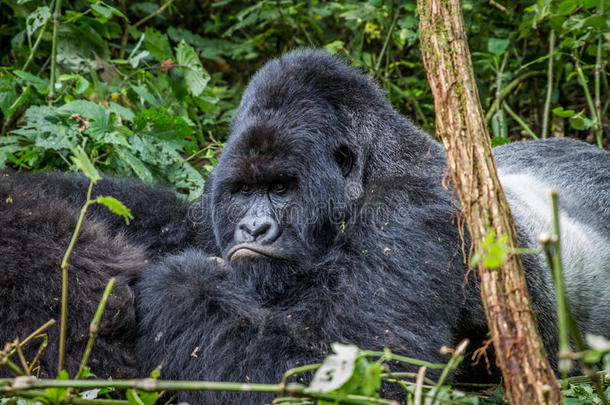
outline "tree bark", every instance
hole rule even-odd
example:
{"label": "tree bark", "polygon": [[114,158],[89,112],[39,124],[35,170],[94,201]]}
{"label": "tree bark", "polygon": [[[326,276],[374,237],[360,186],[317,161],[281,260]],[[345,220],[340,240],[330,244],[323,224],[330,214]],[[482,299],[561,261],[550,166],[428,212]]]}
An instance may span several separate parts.
{"label": "tree bark", "polygon": [[[481,251],[481,244],[488,231],[494,229],[496,235],[509,235],[508,246],[516,248],[518,244],[508,205],[498,179],[490,141],[474,78],[459,0],[418,0],[420,45],[427,74],[434,95],[436,115],[436,135],[443,143],[447,152],[447,161],[454,188],[459,197],[475,251]],[[535,316],[531,308],[524,277],[521,257],[517,254],[509,254],[498,269],[485,268],[481,259],[478,264],[482,299],[496,354],[496,360],[502,372],[506,399],[513,404],[560,404],[562,400],[559,388],[537,331]]]}

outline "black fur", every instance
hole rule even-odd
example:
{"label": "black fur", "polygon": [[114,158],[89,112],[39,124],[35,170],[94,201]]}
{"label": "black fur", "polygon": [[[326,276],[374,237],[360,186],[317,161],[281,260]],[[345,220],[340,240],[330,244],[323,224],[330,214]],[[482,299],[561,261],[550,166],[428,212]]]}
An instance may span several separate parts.
{"label": "black fur", "polygon": [[[465,280],[467,270],[456,225],[459,207],[450,190],[442,187],[446,163],[443,148],[390,107],[381,91],[370,79],[323,51],[295,51],[267,64],[252,78],[234,118],[231,134],[200,207],[202,216],[213,224],[217,247],[226,263],[213,258],[209,247],[172,255],[145,272],[137,285],[138,354],[146,372],[162,363],[163,378],[277,383],[286,369],[323,359],[333,341],[352,343],[368,349],[390,348],[394,352],[435,362],[447,361],[438,349],[469,337],[475,349],[486,338],[487,328],[475,279]],[[609,229],[610,154],[574,141],[556,140],[510,145],[498,149],[498,168],[507,175],[507,194],[515,210],[522,244],[534,246],[537,229],[546,224],[544,206],[535,212],[529,205],[540,190],[520,190],[515,172],[546,186],[559,187],[569,206],[564,214],[571,216],[578,202],[585,202],[571,218],[576,225],[597,232],[590,252],[580,239],[563,251],[573,258],[587,251],[596,266],[581,267],[567,259],[566,274],[575,274],[585,269],[594,281],[568,291],[584,330],[610,335],[609,302],[610,298]],[[524,257],[529,287],[541,332],[554,364],[556,334],[553,284],[541,256]],[[265,254],[248,251],[234,260],[235,241],[250,238],[239,230],[244,218],[250,221],[252,205],[260,205],[266,220],[271,211],[282,232],[272,241],[252,235],[250,244]],[[183,393],[179,398],[194,404],[263,403],[265,395],[226,393]],[[460,378],[483,380],[485,367],[466,364],[460,371]],[[288,203],[275,197],[273,190],[278,181],[288,189]],[[582,175],[562,175],[561,170]]]}
{"label": "black fur", "polygon": [[[121,200],[126,206],[131,207],[134,218],[128,227],[122,219],[98,204],[91,206],[83,225],[83,229],[69,263],[69,301],[66,367],[73,377],[82,356],[89,333],[89,325],[107,282],[112,275],[117,279],[102,322],[100,336],[96,341],[89,365],[97,376],[129,377],[137,375],[139,368],[134,355],[133,338],[135,326],[134,295],[132,285],[139,272],[151,264],[160,253],[174,252],[197,243],[196,229],[188,217],[189,205],[164,188],[148,186],[135,181],[104,178],[95,185],[93,195],[110,195]],[[67,248],[87,192],[88,180],[82,176],[57,173],[24,174],[11,171],[0,172],[0,344],[23,338],[53,317],[57,322],[49,331],[49,346],[34,374],[43,377],[56,376],[61,295],[61,276],[60,263]],[[39,344],[29,344],[25,352],[27,360],[33,360]]]}

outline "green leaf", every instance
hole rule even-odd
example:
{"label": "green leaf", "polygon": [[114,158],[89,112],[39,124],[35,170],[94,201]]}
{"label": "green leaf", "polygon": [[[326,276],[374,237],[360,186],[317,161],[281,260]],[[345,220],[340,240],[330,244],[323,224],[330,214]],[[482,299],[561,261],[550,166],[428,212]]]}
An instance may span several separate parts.
{"label": "green leaf", "polygon": [[110,112],[118,115],[123,119],[127,121],[133,121],[135,117],[135,116],[134,112],[130,109],[114,102],[110,102],[109,109]]}
{"label": "green leaf", "polygon": [[610,340],[600,335],[587,334],[585,338],[588,345],[593,349],[601,351],[610,351]]}
{"label": "green leaf", "polygon": [[30,73],[19,70],[12,72],[17,76],[23,79],[28,83],[33,85],[38,92],[43,95],[47,94],[49,91],[49,81],[46,79],[42,79]]}
{"label": "green leaf", "polygon": [[128,21],[127,17],[123,13],[117,9],[102,2],[98,2],[90,6],[93,12],[93,14],[99,17],[100,22],[104,23],[114,15],[118,16],[122,18],[126,21]]}
{"label": "green leaf", "polygon": [[77,84],[75,90],[77,94],[80,94],[84,92],[89,88],[90,82],[86,79],[83,77],[79,75],[77,80]]}
{"label": "green leaf", "polygon": [[4,114],[5,112],[6,117],[10,117],[18,108],[28,102],[30,98],[32,92],[31,90],[31,86],[27,86],[26,88],[16,100],[12,103],[8,109],[3,109]]}
{"label": "green leaf", "polygon": [[150,374],[150,378],[157,379],[161,376],[161,369],[160,367],[156,367]]}
{"label": "green leaf", "polygon": [[488,42],[488,51],[492,53],[492,54],[499,55],[503,54],[506,50],[509,44],[509,39],[503,38],[490,38]]}
{"label": "green leaf", "polygon": [[137,68],[142,60],[149,56],[151,54],[146,50],[144,50],[136,54],[129,57],[128,61],[131,65],[133,68]]}
{"label": "green leaf", "polygon": [[471,265],[476,266],[479,261],[483,258],[483,265],[487,268],[491,269],[500,267],[501,264],[508,254],[509,250],[507,243],[508,239],[508,235],[503,235],[497,239],[494,228],[489,230],[484,239],[479,250],[471,257]]}
{"label": "green leaf", "polygon": [[130,83],[130,86],[134,91],[142,100],[147,102],[153,106],[157,106],[160,104],[159,103],[153,95],[145,89],[139,86]]}
{"label": "green leaf", "polygon": [[311,390],[325,393],[337,390],[343,386],[351,377],[354,372],[356,359],[358,354],[358,348],[353,345],[347,345],[335,343],[331,345],[335,354],[327,356],[320,368],[317,370],[309,387]]}
{"label": "green leaf", "polygon": [[21,141],[20,137],[16,136],[2,136],[0,139],[0,169],[5,167],[8,154],[11,154],[21,149],[20,141]]}
{"label": "green leaf", "polygon": [[110,113],[102,106],[90,101],[84,100],[75,100],[64,105],[57,109],[58,112],[63,113],[78,114],[90,121],[89,128],[84,131],[97,141],[102,140],[106,134],[111,130]]}
{"label": "green leaf", "polygon": [[571,128],[578,130],[586,130],[592,127],[593,123],[594,122],[590,119],[585,117],[580,114],[570,118],[569,121]]}
{"label": "green leaf", "polygon": [[[67,388],[48,388],[45,392],[46,398],[56,405],[59,405],[67,395]],[[69,376],[66,370],[61,370],[56,380],[68,380]]]}
{"label": "green leaf", "polygon": [[605,16],[603,15],[595,15],[588,17],[583,20],[583,27],[590,27],[594,28],[598,30],[606,30],[608,27],[608,23]]}
{"label": "green leaf", "polygon": [[568,15],[577,8],[580,2],[581,1],[573,0],[565,0],[561,2],[560,2],[557,8],[556,14],[561,15],[563,16]]}
{"label": "green leaf", "polygon": [[34,146],[38,149],[59,151],[65,153],[70,149],[69,142],[78,132],[75,125],[66,125],[57,113],[55,109],[47,106],[30,106],[26,112],[26,124],[12,131],[12,134],[22,136],[24,141]]}
{"label": "green leaf", "polygon": [[69,113],[67,114],[75,113],[80,115],[84,118],[89,119],[99,119],[106,114],[106,109],[100,105],[90,101],[84,100],[77,100],[64,104],[63,106],[59,107],[57,111],[61,113]]}
{"label": "green leaf", "polygon": [[158,392],[146,392],[138,390],[134,396],[134,389],[130,389],[126,391],[126,398],[130,405],[154,405],[157,400],[158,396]]}
{"label": "green leaf", "polygon": [[161,32],[150,27],[145,28],[145,35],[144,44],[146,48],[150,53],[158,62],[162,62],[173,57],[169,41],[166,34],[162,34]]}
{"label": "green leaf", "polygon": [[486,403],[503,405],[505,404],[503,392],[502,388],[502,384],[499,384],[489,397],[485,399]]}
{"label": "green leaf", "polygon": [[125,206],[122,202],[111,196],[98,196],[95,201],[107,207],[112,213],[122,216],[125,220],[127,225],[129,225],[129,221],[134,218],[132,214],[130,209]]}
{"label": "green leaf", "polygon": [[208,72],[204,69],[198,56],[192,47],[182,40],[176,49],[177,61],[184,73],[184,77],[190,93],[195,96],[198,96],[202,93],[210,79]]}
{"label": "green leaf", "polygon": [[141,160],[134,156],[134,155],[124,148],[117,148],[116,151],[121,159],[129,165],[137,177],[149,183],[153,181],[153,177],[151,172]]}
{"label": "green leaf", "polygon": [[99,173],[92,163],[82,147],[78,146],[79,147],[70,147],[74,155],[70,157],[72,160],[87,177],[94,183],[101,179]]}
{"label": "green leaf", "polygon": [[575,112],[574,110],[564,110],[564,108],[560,106],[553,109],[552,111],[554,115],[565,118],[568,118],[573,116]]}
{"label": "green leaf", "polygon": [[31,37],[34,32],[39,28],[45,24],[51,17],[51,12],[48,6],[40,6],[27,16],[26,23],[26,29],[28,37]]}
{"label": "green leaf", "polygon": [[367,364],[363,377],[361,385],[361,394],[367,396],[373,397],[377,396],[377,393],[381,386],[381,365],[377,362],[373,362]]}
{"label": "green leaf", "polygon": [[492,147],[500,146],[501,145],[508,144],[511,142],[510,138],[506,138],[494,137],[490,139],[492,140],[491,141]]}

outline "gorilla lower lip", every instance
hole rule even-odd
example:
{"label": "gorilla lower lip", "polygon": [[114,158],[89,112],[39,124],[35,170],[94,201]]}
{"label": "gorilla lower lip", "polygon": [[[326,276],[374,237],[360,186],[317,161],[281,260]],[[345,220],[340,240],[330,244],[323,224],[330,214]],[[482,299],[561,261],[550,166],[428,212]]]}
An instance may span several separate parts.
{"label": "gorilla lower lip", "polygon": [[240,244],[236,245],[230,249],[227,255],[227,259],[229,262],[239,258],[251,258],[266,257],[274,259],[281,259],[282,257],[278,254],[277,250],[269,247],[252,245],[250,244]]}

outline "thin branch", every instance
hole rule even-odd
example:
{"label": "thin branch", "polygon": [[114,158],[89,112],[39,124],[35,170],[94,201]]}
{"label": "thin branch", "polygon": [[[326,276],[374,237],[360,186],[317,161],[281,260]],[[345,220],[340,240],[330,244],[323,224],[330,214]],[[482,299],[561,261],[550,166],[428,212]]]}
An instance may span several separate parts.
{"label": "thin branch", "polygon": [[[48,23],[48,21],[47,20],[42,26],[38,36],[32,49],[24,65],[21,70],[26,71],[26,70],[30,63],[33,59],[36,52],[40,44]],[[51,4],[50,8],[53,9],[54,1],[52,1]]]}
{"label": "thin branch", "polygon": [[286,371],[283,376],[281,382],[282,385],[286,386],[288,378],[290,378],[292,375],[299,374],[310,371],[316,370],[321,367],[321,363],[316,363],[314,364],[310,364],[299,367],[293,368]]}
{"label": "thin branch", "polygon": [[496,110],[500,107],[500,103],[522,82],[532,77],[542,75],[546,72],[540,71],[531,71],[524,74],[516,78],[512,81],[505,87],[503,89],[493,103],[490,108],[487,112],[485,116],[485,121],[489,122]]}
{"label": "thin branch", "polygon": [[602,139],[601,121],[597,114],[593,99],[592,99],[585,76],[579,61],[574,55],[575,65],[578,75],[579,82],[583,88],[592,119],[593,119],[593,129],[596,135],[597,145],[601,150],[603,148]]}
{"label": "thin branch", "polygon": [[55,93],[56,69],[56,58],[58,35],[58,29],[60,21],[62,0],[57,0],[54,11],[53,16],[53,30],[52,43],[51,64],[50,81],[50,85],[48,97],[48,104],[52,105],[54,101]]}
{"label": "thin branch", "polygon": [[92,349],[94,341],[98,334],[99,330],[99,325],[101,321],[102,315],[106,305],[109,296],[112,290],[114,283],[115,279],[111,278],[108,283],[103,294],[100,302],[96,311],[93,319],[90,325],[90,336],[77,374],[75,379],[79,379],[83,377],[84,371]]}
{"label": "thin branch", "polygon": [[[64,398],[63,403],[71,404],[76,405],[130,405],[128,401],[124,400],[110,399],[86,399],[72,396]],[[45,398],[45,391],[31,390],[26,391],[12,391],[11,394],[12,395],[25,398],[29,398],[33,399],[38,398]]]}
{"label": "thin branch", "polygon": [[544,107],[542,121],[542,131],[541,135],[542,139],[547,138],[548,132],[548,125],[552,92],[553,84],[553,57],[555,42],[555,34],[554,30],[551,30],[549,40],[549,54],[547,70],[547,90]]}
{"label": "thin branch", "polygon": [[[437,397],[441,387],[451,372],[456,369],[463,359],[464,354],[467,347],[469,343],[469,339],[465,339],[460,343],[459,343],[453,352],[450,360],[447,364],[443,370],[435,388],[432,390],[433,392],[432,398],[430,402],[431,404],[435,403]],[[431,395],[429,392],[427,396]]]}
{"label": "thin branch", "polygon": [[361,352],[361,356],[372,357],[382,357],[389,360],[393,360],[406,363],[412,364],[418,366],[425,366],[430,369],[444,369],[448,364],[434,363],[399,355],[393,353],[389,353],[376,351],[371,351],[365,350]]}
{"label": "thin branch", "polygon": [[[595,102],[596,118],[598,122],[598,126],[601,130],[601,134],[603,134],[603,119],[601,103],[601,89],[600,76],[602,60],[602,33],[601,30],[598,35],[596,58],[595,68],[594,72],[595,82]],[[598,14],[603,15],[604,5],[604,0],[600,0],[600,4]],[[600,146],[601,140],[601,135],[598,139],[598,146]]]}
{"label": "thin branch", "polygon": [[416,379],[416,383],[414,397],[414,405],[421,405],[422,393],[424,380],[425,376],[426,368],[425,366],[419,368]]}
{"label": "thin branch", "polygon": [[539,139],[538,137],[533,131],[525,122],[522,118],[511,109],[506,102],[502,102],[502,106],[513,119],[534,139]]}
{"label": "thin branch", "polygon": [[65,353],[65,349],[67,326],[67,312],[68,290],[68,261],[74,249],[76,242],[81,231],[83,222],[88,208],[92,204],[91,196],[93,185],[93,181],[91,181],[88,188],[86,201],[82,208],[74,231],[68,247],[61,263],[62,277],[62,293],[61,314],[59,355],[58,366],[58,372],[64,369],[63,368]]}
{"label": "thin branch", "polygon": [[25,370],[26,375],[30,375],[30,371],[29,373],[30,368],[21,348],[21,346],[19,343],[19,338],[15,339],[15,340],[13,344],[15,347],[18,354],[19,359],[21,363],[23,370]]}
{"label": "thin branch", "polygon": [[[51,319],[48,321],[36,330],[30,334],[27,338],[20,342],[20,346],[23,347],[29,343],[31,341],[40,335],[48,329],[53,325],[55,324],[55,319]],[[16,351],[16,349],[12,349],[8,354],[8,357],[12,356]]]}
{"label": "thin branch", "polygon": [[376,66],[374,72],[374,76],[377,76],[380,68],[381,62],[386,51],[393,31],[398,18],[400,14],[400,8],[398,8],[395,13],[395,15],[389,28],[381,50],[377,60]]}

